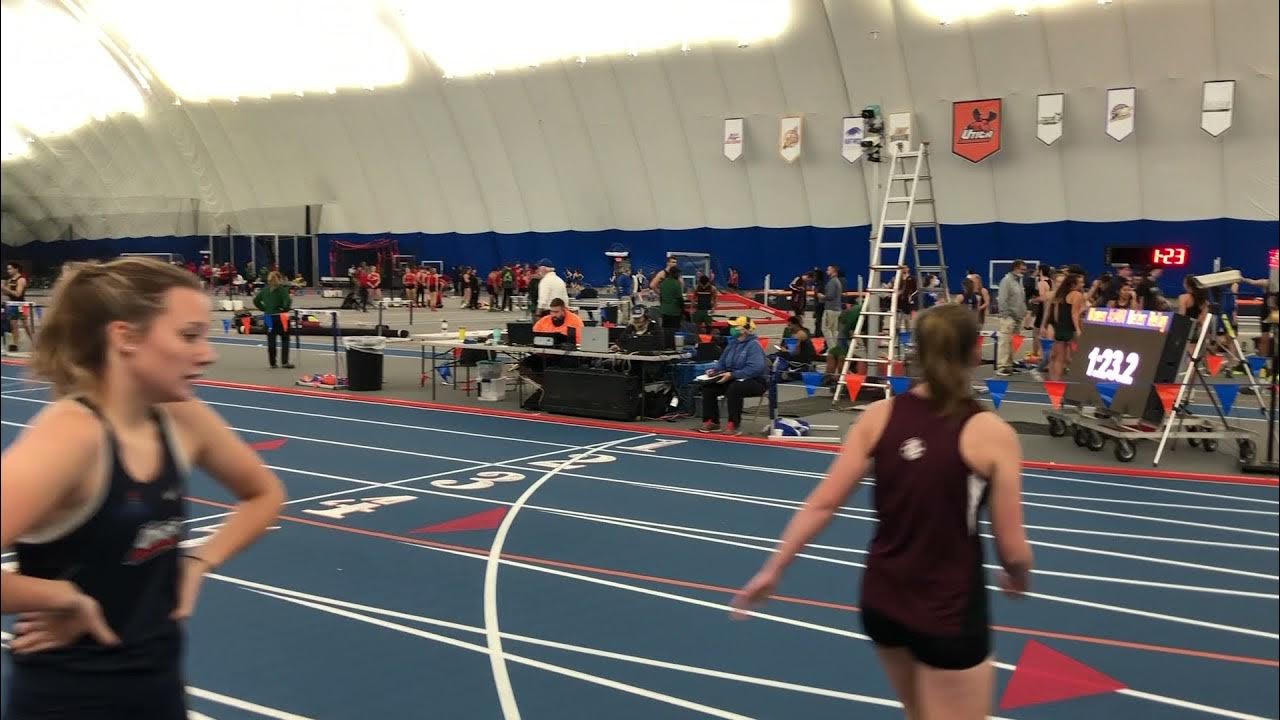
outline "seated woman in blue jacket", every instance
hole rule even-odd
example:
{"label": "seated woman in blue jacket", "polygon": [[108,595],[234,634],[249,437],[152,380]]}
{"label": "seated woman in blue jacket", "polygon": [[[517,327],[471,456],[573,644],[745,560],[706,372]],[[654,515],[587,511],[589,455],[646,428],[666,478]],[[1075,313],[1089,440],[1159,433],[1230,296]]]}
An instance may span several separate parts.
{"label": "seated woman in blue jacket", "polygon": [[698,431],[708,433],[720,431],[718,399],[721,394],[727,398],[729,421],[723,432],[727,435],[741,435],[740,425],[744,398],[761,396],[766,391],[768,366],[764,352],[755,334],[755,324],[743,315],[729,321],[731,338],[716,365],[706,373],[711,379],[704,384],[702,392],[703,423]]}

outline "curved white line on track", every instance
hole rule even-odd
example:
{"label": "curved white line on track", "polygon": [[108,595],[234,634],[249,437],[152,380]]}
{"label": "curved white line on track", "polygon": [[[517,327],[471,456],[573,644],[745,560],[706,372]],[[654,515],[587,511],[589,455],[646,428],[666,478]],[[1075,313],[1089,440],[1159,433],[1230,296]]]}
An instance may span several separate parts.
{"label": "curved white line on track", "polygon": [[[495,687],[505,720],[520,720],[519,710],[506,666],[506,657],[503,651],[497,604],[497,574],[502,561],[502,551],[511,526],[522,508],[540,487],[572,463],[565,462],[545,473],[530,485],[509,508],[496,532],[487,556],[483,590],[483,611],[486,640]],[[617,445],[654,436],[648,433],[580,447],[577,452],[569,451],[566,456],[572,460],[582,460],[593,454]]]}

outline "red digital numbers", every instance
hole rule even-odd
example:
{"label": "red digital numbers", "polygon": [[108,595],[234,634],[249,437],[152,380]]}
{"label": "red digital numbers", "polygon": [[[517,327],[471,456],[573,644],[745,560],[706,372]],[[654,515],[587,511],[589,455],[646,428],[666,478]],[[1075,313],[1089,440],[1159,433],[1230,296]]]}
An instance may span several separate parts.
{"label": "red digital numbers", "polygon": [[1187,249],[1183,247],[1169,246],[1171,247],[1158,247],[1153,249],[1152,254],[1152,264],[1156,266],[1182,266],[1186,264],[1187,256]]}

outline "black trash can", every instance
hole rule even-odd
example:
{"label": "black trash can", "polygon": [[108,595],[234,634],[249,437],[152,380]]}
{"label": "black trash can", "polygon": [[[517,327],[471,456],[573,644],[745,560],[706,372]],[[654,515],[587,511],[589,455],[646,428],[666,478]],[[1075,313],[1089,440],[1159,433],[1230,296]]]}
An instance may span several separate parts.
{"label": "black trash can", "polygon": [[374,391],[382,389],[383,381],[385,339],[380,337],[359,337],[346,339],[346,353],[348,376],[348,391]]}

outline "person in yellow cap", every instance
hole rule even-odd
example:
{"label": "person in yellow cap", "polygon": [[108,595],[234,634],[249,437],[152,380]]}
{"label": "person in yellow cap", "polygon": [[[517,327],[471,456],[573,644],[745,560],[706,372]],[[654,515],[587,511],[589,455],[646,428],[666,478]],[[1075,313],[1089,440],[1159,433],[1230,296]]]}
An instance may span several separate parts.
{"label": "person in yellow cap", "polygon": [[741,435],[741,418],[744,398],[761,396],[766,390],[767,362],[762,348],[756,337],[754,324],[747,316],[738,316],[729,321],[731,339],[720,358],[707,374],[710,380],[704,384],[702,397],[703,423],[698,431],[708,433],[720,431],[718,399],[722,394],[727,398],[728,414],[728,423],[724,430],[725,435]]}

